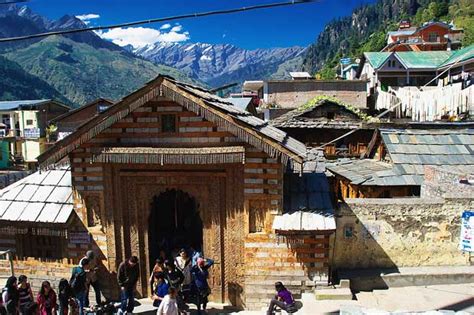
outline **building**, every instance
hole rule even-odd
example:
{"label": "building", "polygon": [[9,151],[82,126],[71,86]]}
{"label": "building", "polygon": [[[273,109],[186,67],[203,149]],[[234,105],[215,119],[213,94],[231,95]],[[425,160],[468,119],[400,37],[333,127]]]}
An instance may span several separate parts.
{"label": "building", "polygon": [[[431,86],[437,86],[439,80],[445,80],[447,84],[463,77],[472,76],[474,65],[474,44],[465,48],[455,51],[422,51],[418,52],[414,51],[404,52],[365,52],[358,69],[358,78],[369,80],[368,89],[369,95],[374,94],[377,88],[386,90],[390,87],[397,87],[412,86],[419,87],[427,84]],[[438,74],[442,74],[440,77],[435,80]],[[450,68],[446,73],[443,72]]]}
{"label": "building", "polygon": [[289,110],[297,108],[312,99],[319,96],[325,96],[334,97],[346,103],[349,103],[358,108],[367,108],[367,82],[363,80],[318,80],[301,78],[303,79],[259,81],[245,81],[243,85],[243,91],[247,91],[255,93],[262,101],[262,107],[274,110]]}
{"label": "building", "polygon": [[434,127],[434,129],[381,129],[377,140],[368,149],[367,156],[373,159],[351,160],[345,160],[327,165],[327,169],[335,176],[333,190],[336,198],[343,200],[347,198],[386,198],[419,196],[424,179],[426,166],[440,166],[441,165],[457,171],[462,171],[474,168],[474,156],[472,148],[474,141],[474,129],[442,129]]}
{"label": "building", "polygon": [[236,96],[227,98],[225,100],[231,103],[235,106],[242,110],[249,112],[255,116],[258,116],[257,110],[259,103],[259,99],[254,97],[247,97],[243,96],[239,97]]}
{"label": "building", "polygon": [[108,109],[114,102],[110,100],[102,98],[99,98],[87,104],[77,108],[71,110],[65,113],[50,120],[49,123],[56,126],[56,136],[58,140],[63,138],[74,131],[80,126],[94,117]]}
{"label": "building", "polygon": [[356,80],[357,78],[357,70],[359,66],[359,64],[357,63],[352,63],[343,68],[342,73],[342,78],[346,80]]}
{"label": "building", "polygon": [[[272,125],[284,131],[294,138],[304,143],[309,148],[315,148],[324,147],[324,156],[329,159],[345,157],[359,157],[366,152],[368,145],[372,138],[376,127],[369,124],[369,117],[359,110],[344,104],[335,99],[327,98],[316,99],[309,103],[280,116],[270,121]],[[350,131],[354,131],[351,135],[333,143],[324,145]]]}
{"label": "building", "polygon": [[382,51],[386,52],[405,51],[444,51],[453,49],[457,49],[461,46],[461,42],[463,37],[463,29],[457,29],[453,24],[449,24],[442,22],[426,22],[420,27],[412,27],[408,21],[402,21],[398,30],[389,32],[387,38],[387,45]]}
{"label": "building", "polygon": [[69,111],[69,107],[56,101],[44,99],[44,100],[6,101],[0,102],[0,114],[2,117],[2,122],[5,126],[3,133],[2,141],[10,141],[10,155],[17,161],[23,161],[33,167],[37,161],[37,157],[45,150],[46,144],[46,133],[47,121]]}
{"label": "building", "polygon": [[[326,219],[319,224],[317,216],[311,216],[316,223],[312,228],[291,226],[291,233],[285,233],[287,227],[279,227],[278,234],[273,228],[274,218],[301,208],[295,202],[295,209],[285,209],[283,203],[283,175],[286,168],[301,172],[306,153],[306,146],[276,128],[203,89],[175,81],[168,77],[160,76],[78,128],[39,157],[40,167],[56,169],[32,175],[26,180],[0,192],[0,199],[6,212],[0,214],[2,247],[18,247],[15,264],[25,272],[38,268],[34,275],[37,280],[56,269],[67,270],[88,249],[97,250],[102,261],[101,272],[106,296],[116,299],[119,290],[113,279],[119,263],[131,255],[137,255],[142,266],[137,292],[143,297],[149,293],[148,279],[152,265],[160,250],[170,251],[176,248],[190,246],[203,251],[205,256],[215,259],[209,281],[212,288],[212,300],[231,303],[240,307],[259,308],[272,296],[273,282],[291,274],[293,278],[291,287],[297,295],[317,278],[328,281],[329,265],[329,238],[335,227]],[[70,171],[57,169],[57,164],[70,162]],[[43,252],[23,251],[23,245]],[[44,242],[48,247],[37,248]],[[32,238],[31,234],[43,236]]]}

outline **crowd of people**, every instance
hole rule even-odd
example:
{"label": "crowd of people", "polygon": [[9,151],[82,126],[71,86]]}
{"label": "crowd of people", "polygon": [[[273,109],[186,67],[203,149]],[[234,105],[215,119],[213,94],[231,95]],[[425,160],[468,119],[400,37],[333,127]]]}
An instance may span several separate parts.
{"label": "crowd of people", "polygon": [[[26,275],[22,275],[17,278],[13,276],[8,278],[0,299],[0,315],[84,315],[86,310],[93,313],[95,307],[89,308],[89,289],[93,287],[97,305],[101,305],[101,287],[97,276],[98,269],[95,255],[93,251],[88,251],[80,261],[78,265],[73,268],[70,280],[64,279],[59,280],[57,294],[48,281],[43,281],[36,298]],[[210,287],[208,283],[209,269],[215,262],[211,259],[204,259],[200,253],[193,250],[189,252],[184,247],[174,259],[158,258],[155,262],[149,280],[153,304],[157,309],[157,315],[178,315],[188,310],[187,303],[196,304],[199,313],[207,307],[208,297],[211,293]],[[117,281],[120,288],[120,304],[117,314],[132,314],[135,306],[135,289],[140,277],[140,268],[137,256],[133,256],[120,264],[117,273]],[[278,307],[292,314],[296,309],[295,302],[292,295],[281,282],[276,282],[275,287],[277,294],[270,302],[267,314],[272,315]]]}
{"label": "crowd of people", "polygon": [[[93,287],[97,306],[103,305],[101,298],[101,287],[98,276],[98,267],[94,251],[88,251],[85,255],[73,269],[70,280],[64,278],[59,281],[56,292],[48,281],[43,281],[36,297],[26,275],[9,277],[0,297],[0,315],[82,315],[95,312],[95,307],[90,307],[89,298],[89,290]],[[189,254],[186,249],[181,249],[178,256],[173,259],[157,259],[152,271],[149,281],[152,294],[153,305],[157,308],[157,315],[177,315],[187,309],[187,303],[193,303],[197,305],[199,311],[206,309],[208,297],[211,292],[208,283],[209,269],[214,263],[212,259],[204,259],[200,253],[191,249]],[[136,286],[140,276],[140,269],[138,259],[135,255],[118,265],[117,280],[120,290],[120,304],[117,314],[130,314],[134,311]]]}

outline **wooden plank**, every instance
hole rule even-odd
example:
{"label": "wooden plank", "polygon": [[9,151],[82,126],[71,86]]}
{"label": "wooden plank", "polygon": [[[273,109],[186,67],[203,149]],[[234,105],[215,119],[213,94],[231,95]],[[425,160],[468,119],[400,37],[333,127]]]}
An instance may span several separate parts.
{"label": "wooden plank", "polygon": [[78,186],[103,186],[103,181],[75,181],[73,177],[73,185]]}
{"label": "wooden plank", "polygon": [[299,257],[297,260],[302,263],[318,263],[322,262],[324,263],[328,262],[328,257],[318,258],[320,257]]}
{"label": "wooden plank", "polygon": [[280,200],[281,196],[280,194],[270,195],[272,194],[263,194],[259,193],[255,194],[249,193],[245,193],[245,199],[248,200]]}
{"label": "wooden plank", "polygon": [[282,178],[281,174],[275,173],[277,174],[265,173],[261,174],[251,173],[245,173],[244,176],[244,178],[264,179],[280,179]]}
{"label": "wooden plank", "polygon": [[161,124],[156,122],[118,122],[114,124],[109,128],[160,128],[161,126]]}
{"label": "wooden plank", "polygon": [[268,154],[267,154],[264,152],[246,152],[246,157],[251,158],[269,158]]}
{"label": "wooden plank", "polygon": [[279,163],[247,163],[246,161],[245,166],[245,168],[254,169],[281,169],[281,164]]}
{"label": "wooden plank", "polygon": [[197,115],[192,112],[188,111],[178,112],[174,111],[171,111],[167,112],[133,112],[131,113],[132,117],[136,118],[143,117],[158,117],[164,114],[172,114],[181,117],[197,117]]}
{"label": "wooden plank", "polygon": [[194,176],[203,177],[226,177],[226,173],[217,171],[205,172],[197,172],[187,171],[185,172],[177,170],[178,171],[170,171],[150,170],[150,172],[142,172],[138,171],[132,172],[121,171],[119,176],[134,177],[156,177],[158,176],[175,177],[178,175],[181,177],[190,177]]}
{"label": "wooden plank", "polygon": [[281,185],[277,184],[255,184],[245,183],[244,186],[244,188],[249,189],[265,189],[276,190],[280,190],[282,189]]}
{"label": "wooden plank", "polygon": [[185,122],[181,121],[177,123],[179,127],[214,127],[217,126],[213,123],[209,121],[193,121]]}
{"label": "wooden plank", "polygon": [[147,145],[141,144],[123,144],[118,142],[94,143],[90,143],[86,143],[80,146],[86,148],[119,147],[132,147],[143,146],[156,148],[163,147],[189,148],[200,147],[218,147],[239,146],[243,146],[245,147],[250,146],[246,143],[238,142],[213,142],[207,143],[185,142],[174,143],[158,144],[145,144]]}
{"label": "wooden plank", "polygon": [[125,133],[102,133],[97,135],[96,138],[107,138],[111,139],[116,138],[179,138],[214,138],[229,137],[233,137],[232,133],[226,132],[186,132],[164,133],[160,132],[156,133],[150,133],[142,132],[132,133],[129,132]]}
{"label": "wooden plank", "polygon": [[100,177],[104,175],[104,173],[102,172],[86,172],[88,171],[82,172],[74,172],[73,170],[72,175],[74,177]]}
{"label": "wooden plank", "polygon": [[306,244],[329,244],[329,238],[327,237],[323,238],[316,239],[308,238],[304,238],[303,241]]}
{"label": "wooden plank", "polygon": [[310,248],[307,247],[303,248],[292,248],[292,252],[293,251],[297,253],[314,254],[314,253],[321,254],[329,253],[329,248],[321,248],[323,247],[317,248]]}

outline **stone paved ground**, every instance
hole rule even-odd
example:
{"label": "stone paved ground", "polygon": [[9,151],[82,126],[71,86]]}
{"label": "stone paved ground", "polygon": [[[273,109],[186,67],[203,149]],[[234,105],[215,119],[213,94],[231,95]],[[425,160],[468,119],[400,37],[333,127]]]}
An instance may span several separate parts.
{"label": "stone paved ground", "polygon": [[[427,311],[443,309],[456,311],[460,314],[474,314],[474,283],[469,284],[442,285],[393,288],[386,290],[380,290],[372,292],[362,292],[357,294],[357,300],[349,301],[317,301],[309,294],[303,295],[303,308],[296,314],[301,315],[336,314],[340,312],[345,315],[352,314],[358,315],[367,314],[414,314],[421,311],[425,314],[442,314],[439,312],[431,312],[427,313]],[[239,312],[223,311],[223,305],[210,303],[208,314],[219,314],[252,315],[265,314],[265,311],[243,311]],[[148,309],[148,314],[154,314]],[[450,312],[447,314],[454,314],[454,312]],[[195,311],[190,314],[196,314]]]}

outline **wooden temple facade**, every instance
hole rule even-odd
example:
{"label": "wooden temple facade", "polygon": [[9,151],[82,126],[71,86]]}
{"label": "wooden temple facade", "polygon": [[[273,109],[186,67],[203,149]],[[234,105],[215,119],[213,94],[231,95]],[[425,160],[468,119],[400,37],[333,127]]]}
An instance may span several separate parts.
{"label": "wooden temple facade", "polygon": [[[208,257],[216,261],[211,273],[212,300],[249,308],[258,308],[271,292],[274,281],[296,279],[292,284],[298,287],[307,286],[309,272],[327,275],[329,258],[329,235],[327,231],[319,235],[306,232],[303,238],[276,235],[272,228],[274,217],[283,212],[283,174],[287,168],[301,169],[306,153],[304,145],[252,115],[199,88],[177,82],[168,77],[160,76],[144,87],[128,96],[82,126],[39,157],[42,170],[56,169],[62,165],[70,165],[73,210],[70,218],[61,225],[63,240],[58,246],[63,248],[55,261],[51,260],[58,272],[58,264],[64,268],[78,262],[81,253],[91,248],[100,252],[105,290],[113,299],[119,291],[113,279],[119,263],[132,255],[138,255],[141,267],[141,276],[137,291],[142,296],[147,296],[151,262],[155,259],[167,231],[172,235],[183,233],[184,240],[171,240],[177,244],[198,247]],[[90,244],[71,244],[72,233],[81,231],[90,236]],[[167,212],[166,207],[179,207],[179,211]],[[259,285],[259,289],[246,296],[250,290]],[[167,225],[173,225],[173,229],[167,229]]]}

